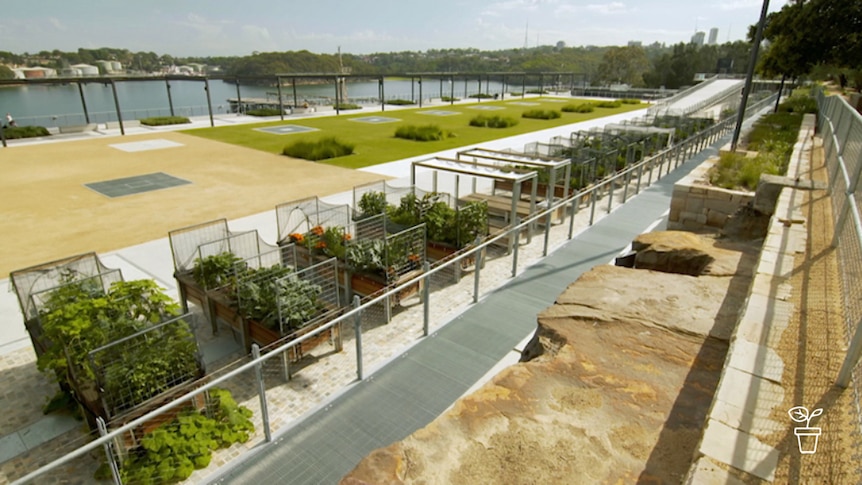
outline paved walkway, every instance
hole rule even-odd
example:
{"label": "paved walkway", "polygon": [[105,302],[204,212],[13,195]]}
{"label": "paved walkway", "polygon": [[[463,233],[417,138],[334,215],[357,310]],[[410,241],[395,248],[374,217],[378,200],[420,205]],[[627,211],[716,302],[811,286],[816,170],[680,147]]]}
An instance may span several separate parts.
{"label": "paved walkway", "polygon": [[389,445],[426,425],[443,412],[498,362],[535,330],[537,313],[552,304],[565,287],[595,265],[608,263],[630,244],[631,240],[663,217],[669,207],[673,184],[716,151],[711,149],[698,155],[544,259],[540,263],[528,268],[502,288],[492,293],[441,329],[419,343],[373,375],[356,384],[328,405],[277,437],[273,445],[261,447],[220,478],[218,483],[272,483],[313,484],[336,483],[366,455],[377,448]]}

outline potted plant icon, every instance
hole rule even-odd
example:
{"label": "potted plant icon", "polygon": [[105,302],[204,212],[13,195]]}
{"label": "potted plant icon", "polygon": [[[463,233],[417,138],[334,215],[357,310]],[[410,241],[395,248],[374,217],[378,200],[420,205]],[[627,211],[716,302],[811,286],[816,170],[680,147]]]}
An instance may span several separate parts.
{"label": "potted plant icon", "polygon": [[810,426],[811,420],[816,417],[821,415],[823,411],[821,407],[810,412],[803,406],[796,406],[787,411],[793,421],[799,423],[805,423],[805,427],[798,427],[794,428],[794,433],[797,438],[799,449],[801,454],[814,454],[816,451],[819,437],[821,433],[821,428]]}

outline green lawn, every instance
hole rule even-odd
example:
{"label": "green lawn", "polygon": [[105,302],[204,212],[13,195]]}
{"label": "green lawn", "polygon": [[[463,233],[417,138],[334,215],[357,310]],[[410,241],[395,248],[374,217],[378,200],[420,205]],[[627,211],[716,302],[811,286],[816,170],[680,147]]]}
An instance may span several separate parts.
{"label": "green lawn", "polygon": [[[591,101],[567,98],[565,103],[552,102],[563,98],[544,97],[540,98],[515,99],[467,104],[447,105],[413,109],[388,110],[384,112],[351,113],[346,115],[304,119],[287,119],[280,121],[224,127],[185,130],[184,133],[273,153],[280,154],[285,146],[299,140],[314,140],[333,135],[341,141],[355,145],[355,154],[319,162],[349,168],[359,168],[458,147],[477,144],[487,141],[644,108],[644,104],[623,106],[614,109],[598,108],[592,113],[562,113],[562,118],[551,120],[521,118],[522,112],[533,109],[550,109],[559,110],[568,103],[578,104]],[[434,124],[453,133],[454,137],[432,142],[420,142],[400,139],[393,136],[397,127],[409,124],[416,125]],[[481,114],[490,115],[510,116],[520,120],[516,126],[501,129],[473,127],[469,126],[470,119]],[[314,132],[280,135],[258,131],[254,129],[288,124],[316,128]],[[373,116],[396,118],[397,122],[374,124],[350,120]],[[433,110],[458,112],[460,114],[447,116],[434,116],[421,113]],[[478,110],[473,107],[498,106],[504,108],[499,110]],[[539,103],[534,106],[522,106],[514,104],[520,102]]]}

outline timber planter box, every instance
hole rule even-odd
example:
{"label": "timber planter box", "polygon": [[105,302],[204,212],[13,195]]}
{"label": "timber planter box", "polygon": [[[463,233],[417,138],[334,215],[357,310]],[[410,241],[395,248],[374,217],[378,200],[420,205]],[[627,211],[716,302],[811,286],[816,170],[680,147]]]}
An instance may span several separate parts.
{"label": "timber planter box", "polygon": [[[314,331],[324,325],[336,316],[331,312],[324,317],[319,318],[288,335],[281,335],[278,331],[270,329],[261,323],[253,320],[247,320],[250,339],[262,347],[270,346],[276,343],[285,344]],[[340,323],[292,348],[288,352],[289,362],[297,362],[307,353],[312,351],[321,345],[330,343],[334,345],[336,353],[343,350],[341,327]]]}
{"label": "timber planter box", "polygon": [[[351,276],[351,288],[353,293],[363,296],[373,295],[387,288],[394,288],[413,278],[422,274],[422,270],[416,269],[399,276],[394,282],[387,284],[386,279],[381,275],[369,273],[353,273]],[[414,295],[420,293],[423,287],[423,279],[416,282],[399,291],[393,298],[390,298],[390,306],[394,307],[400,305],[401,301]]]}
{"label": "timber planter box", "polygon": [[[469,245],[459,250],[453,246],[445,243],[440,243],[432,241],[428,241],[426,245],[426,255],[430,261],[441,261],[459,254],[468,252],[473,247]],[[462,270],[469,270],[475,266],[476,259],[475,254],[464,258],[460,260],[459,268]],[[486,256],[486,247],[480,250],[483,262]]]}

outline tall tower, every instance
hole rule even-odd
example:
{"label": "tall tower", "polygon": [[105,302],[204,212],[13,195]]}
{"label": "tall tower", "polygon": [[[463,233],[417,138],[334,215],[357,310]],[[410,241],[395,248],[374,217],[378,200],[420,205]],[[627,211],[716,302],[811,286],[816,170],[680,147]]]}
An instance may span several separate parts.
{"label": "tall tower", "polygon": [[714,27],[710,29],[709,34],[708,41],[708,45],[715,45],[717,44],[718,32],[718,28]]}

